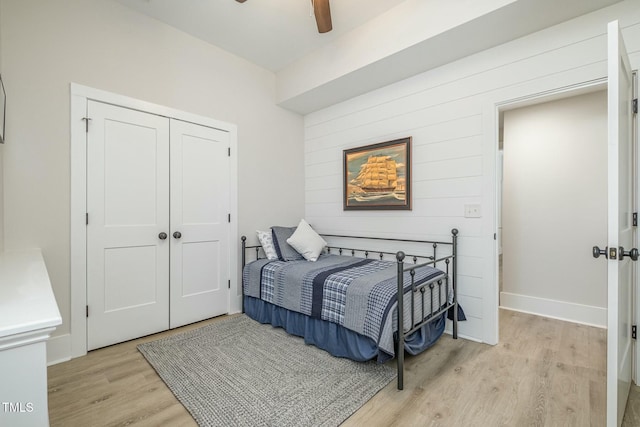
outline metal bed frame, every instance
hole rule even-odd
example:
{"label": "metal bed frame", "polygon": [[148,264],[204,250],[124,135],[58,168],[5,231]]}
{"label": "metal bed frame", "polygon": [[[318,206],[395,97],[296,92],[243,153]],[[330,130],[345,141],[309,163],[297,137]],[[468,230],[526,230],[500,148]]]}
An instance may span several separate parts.
{"label": "metal bed frame", "polygon": [[[397,319],[398,331],[395,341],[397,365],[397,390],[403,390],[404,376],[404,347],[405,339],[411,334],[423,326],[437,319],[449,310],[453,308],[453,322],[452,335],[455,340],[458,336],[458,307],[456,282],[457,278],[457,242],[458,230],[454,228],[451,232],[451,242],[370,237],[324,234],[320,235],[324,237],[351,239],[376,240],[390,242],[399,242],[423,244],[432,244],[432,255],[407,255],[403,251],[393,252],[348,248],[337,246],[327,246],[327,253],[331,254],[333,250],[337,250],[338,254],[354,256],[362,253],[366,259],[371,253],[376,254],[382,260],[385,255],[395,255],[397,266],[397,277],[398,295],[402,295],[404,288],[404,274],[409,271],[411,283],[410,305],[411,315],[411,326],[406,332],[402,326],[406,308],[404,298],[397,297]],[[416,270],[426,266],[433,266],[439,268],[445,272],[445,277],[433,279],[416,285],[415,278]],[[260,245],[252,246],[246,246],[246,237],[242,235],[242,270],[246,266],[246,250],[255,249],[256,259],[260,259]],[[451,246],[451,254],[437,259],[437,248],[441,246]],[[435,289],[438,293],[438,306],[434,308],[433,303],[433,293]],[[449,291],[451,285],[453,296],[453,300],[450,304],[448,300]],[[441,302],[443,284],[445,288],[445,304]],[[404,263],[407,257],[411,258],[413,264]],[[430,308],[425,308],[425,299],[429,302]],[[418,260],[427,259],[428,261],[418,264]],[[242,289],[243,293],[242,301],[244,305],[244,283]],[[416,312],[421,313],[416,319]],[[444,268],[439,267],[444,264]]]}

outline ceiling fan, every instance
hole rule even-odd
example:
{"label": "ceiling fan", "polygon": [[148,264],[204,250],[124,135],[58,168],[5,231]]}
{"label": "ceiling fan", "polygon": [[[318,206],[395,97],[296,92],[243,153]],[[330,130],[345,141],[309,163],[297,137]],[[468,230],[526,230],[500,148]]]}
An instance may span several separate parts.
{"label": "ceiling fan", "polygon": [[[324,33],[328,32],[332,30],[332,25],[330,9],[329,0],[311,0],[313,7],[318,30],[319,33]],[[240,3],[243,3],[247,0],[235,0]]]}

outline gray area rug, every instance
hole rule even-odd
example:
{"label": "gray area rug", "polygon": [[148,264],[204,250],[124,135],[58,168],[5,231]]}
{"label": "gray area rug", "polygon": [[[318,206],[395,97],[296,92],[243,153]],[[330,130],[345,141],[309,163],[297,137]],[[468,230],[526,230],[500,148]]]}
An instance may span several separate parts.
{"label": "gray area rug", "polygon": [[155,341],[139,345],[138,348],[178,399],[189,411],[200,426],[337,426],[346,419],[392,380],[397,375],[393,367],[372,362],[361,363],[334,357],[322,350],[304,343],[303,339],[289,335],[281,329],[259,323],[243,315],[217,321],[204,327]]}

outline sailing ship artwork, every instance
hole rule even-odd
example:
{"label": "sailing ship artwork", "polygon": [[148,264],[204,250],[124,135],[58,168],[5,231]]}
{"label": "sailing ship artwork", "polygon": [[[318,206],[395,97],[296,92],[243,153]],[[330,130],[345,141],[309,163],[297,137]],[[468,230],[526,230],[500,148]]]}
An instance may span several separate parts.
{"label": "sailing ship artwork", "polygon": [[381,209],[411,209],[410,176],[410,159],[411,137],[345,150],[344,151],[344,210]]}

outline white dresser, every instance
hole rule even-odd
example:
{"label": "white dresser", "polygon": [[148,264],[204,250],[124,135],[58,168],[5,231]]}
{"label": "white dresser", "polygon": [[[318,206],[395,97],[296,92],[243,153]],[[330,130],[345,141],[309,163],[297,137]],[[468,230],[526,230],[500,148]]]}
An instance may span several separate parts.
{"label": "white dresser", "polygon": [[46,342],[50,335],[62,321],[54,296],[42,254],[39,249],[12,251],[0,253],[0,426],[48,426]]}

